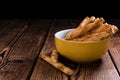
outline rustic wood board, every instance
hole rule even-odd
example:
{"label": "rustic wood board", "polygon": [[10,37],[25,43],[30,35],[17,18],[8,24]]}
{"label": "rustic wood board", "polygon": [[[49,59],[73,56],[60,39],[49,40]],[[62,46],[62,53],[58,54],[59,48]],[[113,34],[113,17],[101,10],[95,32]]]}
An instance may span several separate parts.
{"label": "rustic wood board", "polygon": [[[111,43],[108,52],[98,60],[94,62],[85,64],[83,63],[75,63],[71,62],[60,56],[60,61],[74,70],[74,74],[72,76],[68,76],[62,72],[52,66],[43,60],[38,56],[41,54],[50,54],[53,49],[57,49],[55,47],[54,38],[54,34],[58,31],[70,28],[74,28],[78,26],[81,20],[73,19],[57,19],[53,20],[45,19],[36,19],[30,20],[32,19],[26,20],[9,19],[7,20],[0,20],[0,50],[8,47],[10,48],[2,63],[0,63],[0,80],[48,80],[120,80],[120,65],[119,61],[120,57],[119,53],[120,51],[119,47],[120,43],[120,32],[119,32],[111,38]],[[119,24],[120,20],[108,20],[109,23],[119,26]]]}
{"label": "rustic wood board", "polygon": [[[4,61],[1,66],[0,73],[0,79],[3,80],[25,80],[29,79],[29,77],[31,74],[32,70],[34,67],[34,65],[38,56],[40,50],[44,41],[45,35],[46,37],[47,31],[48,31],[52,21],[50,20],[27,20],[29,21],[25,24],[24,25],[21,30],[19,28],[19,26],[17,29],[17,25],[19,24],[20,26],[20,23],[14,24],[16,24],[16,27],[12,27],[12,28],[6,30],[5,28],[5,30],[12,34],[14,38],[13,40],[10,40],[9,45],[8,42],[8,39],[11,39],[11,36],[10,37],[6,37],[6,36],[10,35],[8,34],[7,33],[4,39],[3,37],[1,41],[5,41],[3,42],[5,43],[3,44],[8,44],[8,46],[10,46],[10,50],[8,55],[6,56],[8,57],[5,57]],[[16,34],[15,36],[16,30],[19,30],[21,31],[17,32],[17,36]],[[18,35],[19,37],[17,40],[16,38]],[[6,41],[3,40],[6,40],[7,38],[7,41]],[[3,33],[2,31],[1,35]],[[15,38],[16,40],[14,40]],[[14,33],[11,33],[12,32]]]}
{"label": "rustic wood board", "polygon": [[[11,43],[11,40],[13,43],[12,44],[15,42],[16,40],[13,39],[17,39],[19,37],[18,35],[20,34],[20,32],[22,32],[23,31],[22,28],[24,27],[25,21],[24,20],[13,20],[8,25],[4,26],[5,28],[2,29],[2,30],[0,30],[0,43],[1,44],[0,47],[1,49],[5,47],[8,46],[8,45],[11,46],[10,42]],[[17,38],[16,36],[18,36]],[[16,38],[15,37],[16,37]]]}
{"label": "rustic wood board", "polygon": [[[42,60],[43,59],[38,58],[37,63],[35,67],[31,77],[30,80],[40,80],[38,79],[45,80],[68,80],[68,77],[67,76],[63,74],[59,71],[53,67],[51,66],[47,63]],[[39,53],[43,54],[47,54],[51,53],[52,49],[55,49],[54,38],[54,33],[58,31],[63,29],[70,28],[71,24],[70,25],[70,20],[64,20],[60,19],[62,20],[54,20],[54,23],[53,23],[49,33],[48,34],[46,41],[43,47],[41,52]]]}
{"label": "rustic wood board", "polygon": [[[45,80],[109,80],[107,79],[111,80],[116,79],[114,80],[119,80],[120,78],[115,66],[114,65],[111,59],[111,58],[107,52],[106,55],[105,55],[99,60],[95,62],[87,64],[81,64],[83,63],[79,64],[73,63],[66,60],[63,60],[66,65],[70,65],[70,66],[74,71],[74,75],[70,76],[68,76],[63,73],[50,65],[46,62],[40,58],[38,58],[37,63],[35,67],[31,77],[30,80],[40,80],[38,79]],[[66,29],[68,28],[72,28],[76,27],[79,23],[81,21],[73,20],[74,21],[70,20],[55,20],[49,33],[48,34],[46,41],[43,47],[41,52],[39,53],[42,54],[50,54],[53,49],[55,49],[54,37],[54,33],[60,30]]]}

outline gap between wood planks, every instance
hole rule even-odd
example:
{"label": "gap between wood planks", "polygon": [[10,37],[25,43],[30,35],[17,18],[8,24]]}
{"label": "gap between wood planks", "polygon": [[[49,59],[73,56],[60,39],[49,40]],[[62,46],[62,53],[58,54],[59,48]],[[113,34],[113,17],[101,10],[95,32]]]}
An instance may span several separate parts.
{"label": "gap between wood planks", "polygon": [[112,62],[113,62],[114,66],[120,76],[119,68],[118,70],[117,66],[118,65],[116,65],[114,60],[109,50],[108,51],[108,52]]}
{"label": "gap between wood planks", "polygon": [[49,34],[50,30],[51,32],[52,27],[53,23],[54,25],[55,19],[53,19],[51,24],[43,39],[41,43],[42,43],[40,46],[40,48],[38,52],[39,53],[36,59],[35,60],[35,61],[31,70],[30,74],[28,76],[28,80],[30,80],[31,76],[36,64],[39,57],[41,51],[45,43],[46,39]]}
{"label": "gap between wood planks", "polygon": [[120,39],[120,35],[119,37],[120,33],[120,32],[119,30],[116,34],[111,37],[109,50],[108,51],[111,59],[119,75],[120,75],[120,68],[119,64],[120,66],[119,62],[120,54],[119,56],[119,51],[120,41],[119,43]]}

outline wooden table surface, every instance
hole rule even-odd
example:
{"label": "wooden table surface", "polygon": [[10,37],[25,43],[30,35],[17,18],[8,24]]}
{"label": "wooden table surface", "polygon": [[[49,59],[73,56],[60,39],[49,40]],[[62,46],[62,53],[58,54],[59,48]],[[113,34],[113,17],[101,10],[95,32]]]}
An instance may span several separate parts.
{"label": "wooden table surface", "polygon": [[[119,32],[112,37],[108,52],[103,56],[102,55],[101,59],[94,62],[85,64],[81,63],[77,64],[69,61],[63,58],[62,62],[66,65],[67,65],[74,70],[74,74],[72,76],[68,76],[62,72],[52,66],[40,58],[39,56],[41,53],[46,54],[50,54],[53,49],[55,49],[54,37],[54,33],[55,33],[60,30],[71,28],[74,28],[80,23],[81,19],[1,19],[0,22],[0,51],[4,51],[0,53],[0,57],[2,57],[3,58],[0,64],[0,80],[120,80],[120,32]],[[113,20],[109,19],[105,21],[109,22],[107,23],[113,24],[119,27],[120,29],[120,19]]]}

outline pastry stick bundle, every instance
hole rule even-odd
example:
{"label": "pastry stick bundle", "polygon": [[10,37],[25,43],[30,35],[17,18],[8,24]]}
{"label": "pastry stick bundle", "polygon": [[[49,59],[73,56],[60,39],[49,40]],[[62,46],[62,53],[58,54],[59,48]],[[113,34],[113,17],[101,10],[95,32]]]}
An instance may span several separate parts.
{"label": "pastry stick bundle", "polygon": [[106,39],[114,34],[120,30],[117,28],[117,26],[109,24],[106,22],[105,21],[102,17],[100,18],[96,18],[93,16],[92,15],[89,19],[89,17],[85,17],[81,23],[80,23],[78,27],[67,33],[65,37],[63,38],[66,40],[81,41],[96,41]]}

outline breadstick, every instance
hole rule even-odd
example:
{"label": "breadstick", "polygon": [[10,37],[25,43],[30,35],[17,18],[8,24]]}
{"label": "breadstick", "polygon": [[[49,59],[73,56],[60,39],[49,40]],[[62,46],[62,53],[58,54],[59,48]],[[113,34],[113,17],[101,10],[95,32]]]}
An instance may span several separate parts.
{"label": "breadstick", "polygon": [[[79,27],[71,31],[66,35],[64,39],[68,40],[76,38],[86,33],[92,29],[101,25],[102,23],[103,25],[104,19],[102,18],[97,18],[95,19],[92,18],[88,19],[87,23],[88,22],[90,23],[80,26],[82,25],[78,26]],[[85,21],[84,23],[85,19],[84,21],[83,19],[82,24],[85,23],[86,23]],[[93,20],[92,22],[90,21]]]}
{"label": "breadstick", "polygon": [[116,33],[119,29],[114,25],[108,24],[109,23],[105,23],[103,24],[99,27],[98,28],[93,30],[92,33],[97,33],[105,31],[109,28],[111,27],[112,28],[111,32],[112,34]]}
{"label": "breadstick", "polygon": [[72,75],[73,74],[73,70],[68,67],[67,67],[61,63],[59,62],[53,62],[51,58],[48,56],[44,54],[41,54],[40,57],[47,62],[56,68],[68,75]]}
{"label": "breadstick", "polygon": [[107,39],[111,34],[107,32],[103,32],[99,33],[95,33],[90,35],[85,36],[85,37],[73,39],[75,41],[97,41],[105,39]]}
{"label": "breadstick", "polygon": [[83,34],[93,29],[94,28],[95,28],[101,25],[102,23],[103,25],[104,19],[102,18],[96,18],[94,22],[93,23],[89,23],[89,24],[85,26],[85,28],[81,34]]}
{"label": "breadstick", "polygon": [[106,23],[104,24],[102,24],[98,27],[92,30],[91,33],[99,33],[105,31],[106,29],[112,27]]}
{"label": "breadstick", "polygon": [[114,34],[120,30],[116,27],[118,26],[112,25],[111,24],[112,30],[113,35]]}
{"label": "breadstick", "polygon": [[79,41],[91,41],[89,40],[93,41],[105,39],[111,36],[120,30],[117,28],[117,26],[109,24],[106,22],[105,21],[102,17],[100,18],[95,18],[93,15],[91,18],[87,17],[83,20],[77,28],[67,33],[64,39],[68,40]]}
{"label": "breadstick", "polygon": [[58,55],[57,50],[52,50],[51,58],[53,62],[57,62],[58,60]]}
{"label": "breadstick", "polygon": [[85,30],[85,25],[86,25],[94,21],[95,19],[96,18],[92,16],[91,18],[87,17],[84,19],[83,20],[76,29],[75,29],[71,31],[66,35],[64,39],[68,40],[73,39],[81,35],[81,33],[83,33],[84,28]]}

